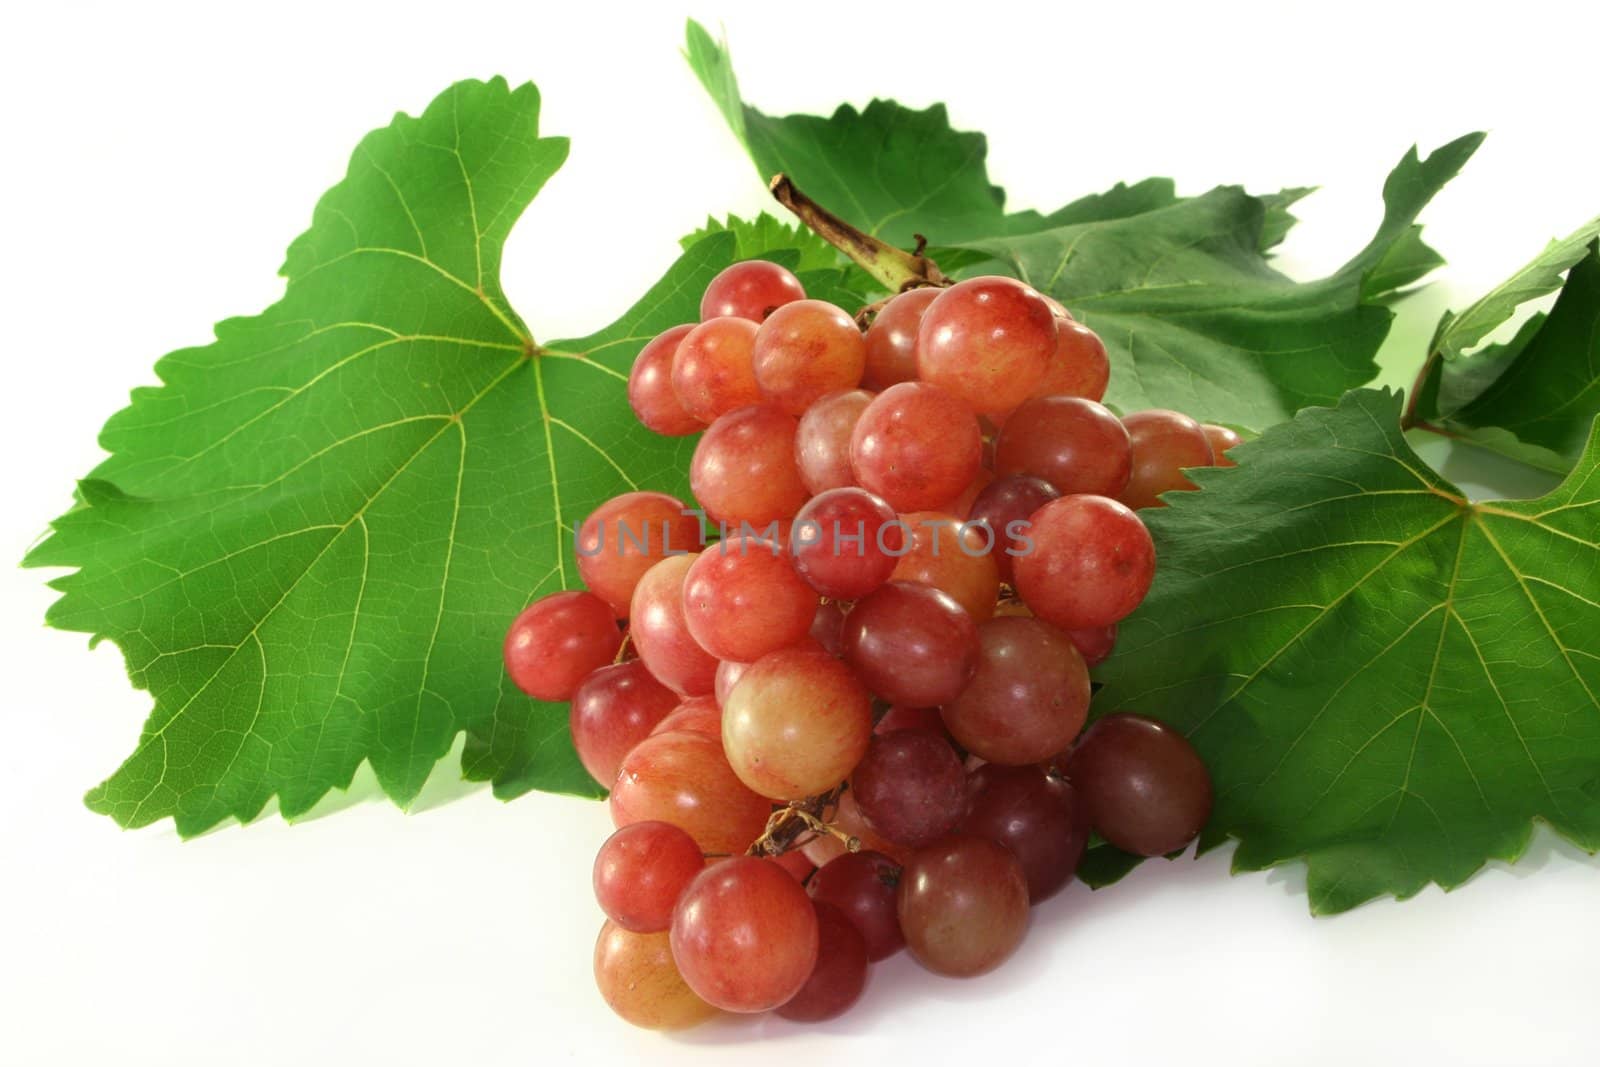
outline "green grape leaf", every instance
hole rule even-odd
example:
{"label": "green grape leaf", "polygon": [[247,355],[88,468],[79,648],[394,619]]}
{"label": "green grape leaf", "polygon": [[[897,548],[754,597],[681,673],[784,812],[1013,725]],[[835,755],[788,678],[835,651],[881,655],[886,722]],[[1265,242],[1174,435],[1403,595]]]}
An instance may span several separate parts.
{"label": "green grape leaf", "polygon": [[[1568,239],[1551,244],[1541,256],[1459,316],[1444,317],[1418,391],[1413,420],[1439,427],[1509,457],[1559,474],[1568,470],[1580,455],[1590,427],[1600,409],[1600,243],[1592,235],[1600,232],[1599,219]],[[1539,311],[1524,321],[1510,340],[1462,355],[1465,342],[1478,341],[1511,317],[1519,303],[1552,292],[1560,284],[1560,293],[1548,314]],[[1586,238],[1573,253],[1574,240]]]}
{"label": "green grape leaf", "polygon": [[1467,160],[1483,138],[1470,134],[1421,159],[1414,149],[1403,158],[1384,185],[1385,218],[1369,243],[1336,273],[1318,281],[1299,283],[1272,269],[1261,249],[1280,234],[1288,193],[1264,200],[1228,186],[1137,215],[1061,225],[1020,236],[991,238],[967,244],[1008,267],[1013,274],[1060,299],[1105,341],[1113,366],[1107,402],[1124,410],[1172,407],[1201,419],[1262,429],[1309,405],[1327,404],[1376,375],[1374,357],[1394,317],[1386,302],[1399,288],[1417,281],[1440,261],[1421,241],[1415,221],[1424,206]]}
{"label": "green grape leaf", "polygon": [[[364,759],[393,800],[407,804],[460,732],[467,733],[463,772],[507,795],[533,788],[599,796],[572,751],[564,707],[530,701],[506,681],[498,648],[508,621],[534,596],[579,584],[570,558],[571,524],[612,494],[643,486],[684,495],[692,439],[661,439],[636,424],[625,399],[625,379],[633,356],[656,331],[697,317],[698,294],[740,247],[736,235],[717,231],[693,243],[654,288],[612,325],[586,338],[540,343],[511,307],[498,281],[502,247],[517,217],[566,158],[566,141],[539,135],[539,93],[498,80],[454,85],[417,117],[402,116],[366,137],[286,258],[284,298],[259,315],[221,322],[212,345],[170,353],[156,365],[162,385],[138,390],[101,435],[109,456],[80,486],[79,499],[25,563],[78,569],[52,583],[62,593],[47,621],[121,646],[133,683],[153,694],[154,709],[130,758],[87,798],[90,807],[132,827],[172,816],[181,834],[196,834],[230,817],[249,821],[275,796],[286,817],[306,812],[330,789],[346,787]],[[761,250],[796,266],[800,249]]]}
{"label": "green grape leaf", "polygon": [[1105,339],[1114,365],[1109,402],[1121,408],[1172,407],[1211,421],[1262,429],[1307,405],[1328,403],[1376,375],[1374,357],[1394,316],[1388,305],[1443,261],[1420,237],[1419,212],[1475,151],[1482,135],[1460,138],[1425,160],[1408,153],[1384,185],[1385,217],[1371,241],[1332,277],[1299,284],[1271,268],[1266,254],[1282,242],[1294,221],[1290,207],[1312,190],[1300,187],[1258,197],[1228,186],[1191,199],[1178,196],[1170,179],[1152,179],[1083,198],[1047,214],[1005,211],[1003,191],[988,179],[984,136],[951,129],[942,106],[919,111],[877,99],[862,110],[843,105],[831,116],[769,116],[743,102],[727,49],[691,20],[686,51],[688,61],[765,178],[782,171],[818,203],[888,243],[909,247],[916,233],[928,235],[940,266],[954,275],[1002,269],[1058,296]]}
{"label": "green grape leaf", "polygon": [[[1311,408],[1231,452],[1239,467],[1193,472],[1201,491],[1167,494],[1167,508],[1145,512],[1160,558],[1151,595],[1122,626],[1117,652],[1097,671],[1096,711],[1139,711],[1182,728],[1206,759],[1216,784],[1216,807],[1201,847],[1236,838],[1235,870],[1254,870],[1304,858],[1313,912],[1338,912],[1387,893],[1403,900],[1433,882],[1448,889],[1462,884],[1488,860],[1513,861],[1524,851],[1537,818],[1587,850],[1600,846],[1600,434],[1562,485],[1539,499],[1473,504],[1410,451],[1399,428],[1400,397],[1390,391],[1352,391],[1333,408]],[[1097,882],[1113,880],[1137,861],[1099,849],[1085,870]]]}

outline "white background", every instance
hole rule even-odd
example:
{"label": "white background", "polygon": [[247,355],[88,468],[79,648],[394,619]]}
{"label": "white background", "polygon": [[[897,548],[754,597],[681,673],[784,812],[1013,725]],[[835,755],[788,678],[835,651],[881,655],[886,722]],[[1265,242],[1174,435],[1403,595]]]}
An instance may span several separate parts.
{"label": "white background", "polygon": [[[1405,148],[1488,127],[1489,143],[1425,215],[1431,241],[1453,261],[1438,288],[1407,306],[1388,380],[1398,383],[1441,307],[1467,298],[1600,209],[1594,115],[1595,5],[1411,8],[1407,5],[1052,4],[1031,12],[1000,4],[764,4],[491,6],[439,1],[428,5],[232,4],[185,12],[146,5],[23,5],[5,15],[0,190],[7,413],[1,424],[0,558],[17,560],[98,457],[94,433],[165,350],[207,341],[211,321],[264,308],[281,291],[274,269],[360,135],[466,75],[539,81],[547,131],[573,137],[572,159],[527,215],[506,252],[507,291],[540,335],[581,334],[617,314],[674,258],[676,239],[711,213],[760,210],[763,188],[679,56],[684,13],[727,27],[747,97],[768,111],[821,110],[881,93],[919,106],[946,99],[956,124],[991,135],[991,172],[1020,206],[1048,207],[1121,179],[1172,173],[1186,193],[1240,180],[1259,190],[1318,183],[1282,261],[1298,277],[1328,271],[1365,241],[1378,216],[1380,180]],[[117,651],[39,625],[50,596],[41,573],[3,569],[4,730],[0,737],[0,1061],[9,1064],[667,1063],[938,1062],[982,1056],[1037,1063],[1592,1064],[1600,863],[1541,832],[1522,865],[1488,870],[1463,890],[1312,921],[1298,869],[1229,878],[1226,855],[1146,867],[1108,893],[1071,890],[1041,908],[1021,953],[994,976],[964,983],[930,977],[902,956],[877,968],[864,1001],[845,1019],[807,1029],[772,1020],[719,1023],[678,1038],[633,1031],[611,1017],[592,988],[589,953],[600,916],[588,892],[590,858],[609,826],[603,806],[536,795],[505,806],[442,766],[409,817],[376,797],[368,777],[294,828],[271,816],[181,845],[167,825],[125,834],[79,800],[130,751],[150,701],[127,686]]]}

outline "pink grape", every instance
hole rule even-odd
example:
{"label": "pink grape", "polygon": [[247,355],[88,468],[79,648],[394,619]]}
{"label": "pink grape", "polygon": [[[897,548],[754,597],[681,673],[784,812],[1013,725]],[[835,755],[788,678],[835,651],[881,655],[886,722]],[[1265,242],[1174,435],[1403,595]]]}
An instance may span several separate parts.
{"label": "pink grape", "polygon": [[805,298],[804,288],[794,274],[778,264],[763,260],[748,260],[735,263],[724,269],[708,284],[700,304],[701,321],[727,316],[746,319],[759,323],[765,319],[771,310]]}
{"label": "pink grape", "polygon": [[1086,665],[1090,667],[1096,666],[1108,658],[1114,648],[1118,634],[1118,626],[1114,623],[1105,626],[1073,629],[1064,631],[1082,656]]}
{"label": "pink grape", "polygon": [[652,732],[679,705],[680,697],[653,677],[642,660],[634,659],[600,668],[589,675],[573,694],[569,711],[569,731],[581,762],[598,783],[608,788],[614,780],[623,759],[632,748]]}
{"label": "pink grape", "polygon": [[992,276],[969,279],[944,290],[924,311],[917,339],[917,376],[950,392],[980,414],[1009,412],[1028,398],[1042,381],[1058,347],[1056,317],[1036,291],[1014,279]]}
{"label": "pink grape", "polygon": [[1098,402],[1103,399],[1110,380],[1110,363],[1104,343],[1093,330],[1079,322],[1057,318],[1057,350],[1049,364],[1044,378],[1034,390],[1033,396],[1063,395],[1079,397]]}
{"label": "pink grape", "polygon": [[733,411],[717,420],[700,439],[691,461],[690,480],[694,495],[712,518],[736,529],[745,522],[758,532],[772,522],[791,519],[809,497],[795,461],[796,419],[770,406],[752,406]]}
{"label": "pink grape", "polygon": [[1233,467],[1237,464],[1226,454],[1228,450],[1243,443],[1243,438],[1235,431],[1223,425],[1204,423],[1201,428],[1211,448],[1213,459],[1213,465],[1220,467]]}
{"label": "pink grape", "polygon": [[943,707],[944,723],[957,742],[970,753],[992,763],[1018,765],[1044,762],[1063,750],[1081,730],[1086,720],[1090,696],[1089,672],[1075,646],[1063,632],[1035,618],[1000,617],[979,625],[978,632],[982,650],[976,674],[956,699]]}
{"label": "pink grape", "polygon": [[701,695],[686,699],[671,710],[655,727],[650,733],[658,734],[676,731],[695,733],[720,741],[722,732],[720,707],[712,695]]}
{"label": "pink grape", "polygon": [[510,625],[502,646],[506,670],[517,687],[535,699],[547,701],[568,701],[586,676],[611,662],[621,646],[622,636],[610,607],[592,592],[568,591],[546,595],[523,610]]}
{"label": "pink grape", "polygon": [[819,649],[791,648],[772,652],[748,666],[730,692],[722,714],[722,741],[730,764],[741,780],[755,792],[775,800],[796,801],[828,791],[844,780],[866,752],[873,728],[871,695],[847,666]]}
{"label": "pink grape", "polygon": [[896,569],[897,555],[905,550],[905,528],[897,520],[894,510],[881,498],[860,488],[849,487],[828,490],[812,498],[796,515],[790,550],[796,571],[815,593],[826,597],[847,600],[858,599],[882,585]]}
{"label": "pink grape", "polygon": [[630,636],[634,647],[652,675],[675,692],[688,696],[713,692],[717,660],[700,646],[690,631],[685,617],[683,592],[686,577],[697,556],[670,556],[653,565],[641,578],[634,591],[630,609]]}
{"label": "pink grape", "polygon": [[585,586],[608,603],[619,618],[627,617],[634,588],[646,570],[671,553],[698,552],[704,544],[699,516],[688,512],[683,502],[667,494],[655,492],[630,492],[608,500],[588,516],[580,527],[576,540],[577,568]]}
{"label": "pink grape", "polygon": [[806,888],[815,902],[836,906],[864,937],[867,958],[873,962],[888,958],[905,945],[896,913],[897,886],[901,866],[882,852],[864,850],[840,855],[818,868]]}
{"label": "pink grape", "polygon": [[913,531],[909,551],[896,560],[891,580],[920,583],[944,591],[963,608],[974,622],[982,622],[993,614],[999,593],[1000,571],[992,552],[995,539],[986,528],[967,525],[954,516],[929,511],[905,514],[900,520]]}
{"label": "pink grape", "polygon": [[704,424],[709,424],[728,411],[760,402],[761,396],[753,371],[752,352],[758,326],[746,318],[719,317],[702,322],[681,340],[673,358],[671,377],[673,390],[686,412]]}
{"label": "pink grape", "polygon": [[648,821],[629,824],[615,831],[601,846],[593,870],[593,886],[598,903],[610,919],[630,931],[645,933],[665,931],[670,928],[674,906],[686,886],[705,868],[705,859],[698,845],[684,830],[665,822]]}
{"label": "pink grape", "polygon": [[766,401],[797,417],[825,394],[857,387],[865,367],[865,345],[861,332],[847,312],[825,301],[807,299],[785,304],[767,318],[756,335],[752,355],[755,378]]}
{"label": "pink grape", "polygon": [[976,626],[970,616],[946,593],[917,583],[891,581],[857,603],[846,617],[843,633],[843,655],[872,692],[886,701],[921,706],[940,705],[956,697],[975,671],[979,652]]}
{"label": "pink grape", "polygon": [[796,994],[776,1010],[776,1014],[787,1019],[804,1022],[821,1021],[839,1016],[858,1000],[865,986],[869,960],[863,936],[838,908],[818,901],[815,905],[818,924],[817,962],[806,982]]}
{"label": "pink grape", "polygon": [[861,388],[827,394],[820,398],[800,416],[795,444],[797,465],[806,489],[812,493],[854,485],[854,476],[850,464],[850,440],[856,424],[875,395]]}
{"label": "pink grape", "polygon": [[1011,414],[996,439],[995,470],[999,476],[1023,474],[1043,479],[1062,494],[1089,493],[1115,497],[1128,485],[1134,461],[1128,432],[1113,413],[1094,401],[1064,395],[1029,399]]}
{"label": "pink grape", "polygon": [[1170,490],[1191,490],[1197,487],[1183,473],[1183,468],[1212,466],[1214,462],[1210,444],[1202,427],[1193,419],[1175,411],[1154,409],[1131,413],[1122,420],[1129,434],[1132,450],[1132,473],[1126,488],[1116,496],[1131,508],[1164,506],[1158,495]]}
{"label": "pink grape", "polygon": [[709,866],[687,888],[678,902],[670,933],[671,952],[688,986],[709,1003],[728,1011],[753,1014],[779,1007],[798,993],[817,966],[819,933],[815,907],[797,882],[782,868],[761,858],[737,857]]}
{"label": "pink grape", "polygon": [[628,381],[628,395],[630,406],[641,423],[650,430],[666,436],[683,436],[699,431],[705,425],[687,412],[672,386],[671,373],[673,358],[681,342],[695,327],[692,323],[669,328],[649,342],[635,359]]}
{"label": "pink grape", "polygon": [[779,546],[755,537],[725,540],[701,552],[687,572],[683,588],[683,613],[690,632],[701,647],[718,659],[751,663],[767,653],[793,645],[807,635],[818,603],[816,593],[797,572],[790,558]]}
{"label": "pink grape", "polygon": [[1062,497],[1045,505],[1031,519],[1034,551],[1014,560],[1017,591],[1036,616],[1066,630],[1109,625],[1128,615],[1142,601],[1153,579],[1156,562],[1154,544],[1146,527],[1130,509],[1115,501],[1090,494]]}
{"label": "pink grape", "polygon": [[716,1010],[693,992],[680,974],[671,954],[669,934],[665,933],[642,934],[630,931],[608,920],[603,926],[595,947],[593,963],[597,987],[609,1006],[622,1018],[633,1025],[649,1029],[678,1030],[694,1026],[716,1014]]}
{"label": "pink grape", "polygon": [[727,762],[719,740],[688,732],[654,734],[639,743],[625,758],[608,801],[613,822],[618,828],[642,821],[665,821],[687,832],[705,853],[743,853],[763,831],[770,813],[770,803],[744,786]]}
{"label": "pink grape", "polygon": [[917,376],[917,336],[925,310],[943,291],[935,287],[923,287],[904,292],[892,298],[876,315],[865,334],[866,352],[866,367],[863,382],[869,389],[880,390],[900,382],[915,380]]}
{"label": "pink grape", "polygon": [[896,511],[913,511],[941,506],[962,494],[980,471],[983,447],[980,427],[971,409],[955,396],[925,382],[903,382],[884,390],[866,407],[854,429],[850,445],[851,467],[858,484],[884,498]]}

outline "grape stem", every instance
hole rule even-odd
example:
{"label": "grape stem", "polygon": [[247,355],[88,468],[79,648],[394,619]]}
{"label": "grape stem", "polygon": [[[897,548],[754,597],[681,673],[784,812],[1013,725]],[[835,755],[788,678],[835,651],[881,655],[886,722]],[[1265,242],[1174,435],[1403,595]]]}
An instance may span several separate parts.
{"label": "grape stem", "polygon": [[779,173],[772,178],[769,187],[774,198],[792,213],[809,229],[857,264],[892,294],[923,286],[946,286],[952,283],[931,259],[922,253],[927,241],[919,235],[916,250],[909,252],[895,247],[851,225],[825,209],[797,188],[786,174]]}
{"label": "grape stem", "polygon": [[861,844],[859,839],[829,823],[826,818],[837,806],[840,789],[793,803],[773,811],[763,833],[753,842],[748,851],[751,856],[776,857],[801,843],[801,838],[808,834],[833,836],[844,842],[849,852],[859,851]]}

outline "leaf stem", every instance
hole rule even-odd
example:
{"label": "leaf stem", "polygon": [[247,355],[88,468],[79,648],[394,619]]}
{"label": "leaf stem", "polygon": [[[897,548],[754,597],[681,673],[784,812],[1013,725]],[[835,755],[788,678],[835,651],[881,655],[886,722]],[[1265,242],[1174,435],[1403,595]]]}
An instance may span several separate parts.
{"label": "leaf stem", "polygon": [[807,227],[858,265],[892,293],[925,286],[943,286],[952,284],[933,261],[921,253],[925,242],[920,236],[916,250],[908,253],[864,232],[828,211],[797,188],[785,174],[779,173],[772,178],[769,188],[775,199],[792,213]]}

